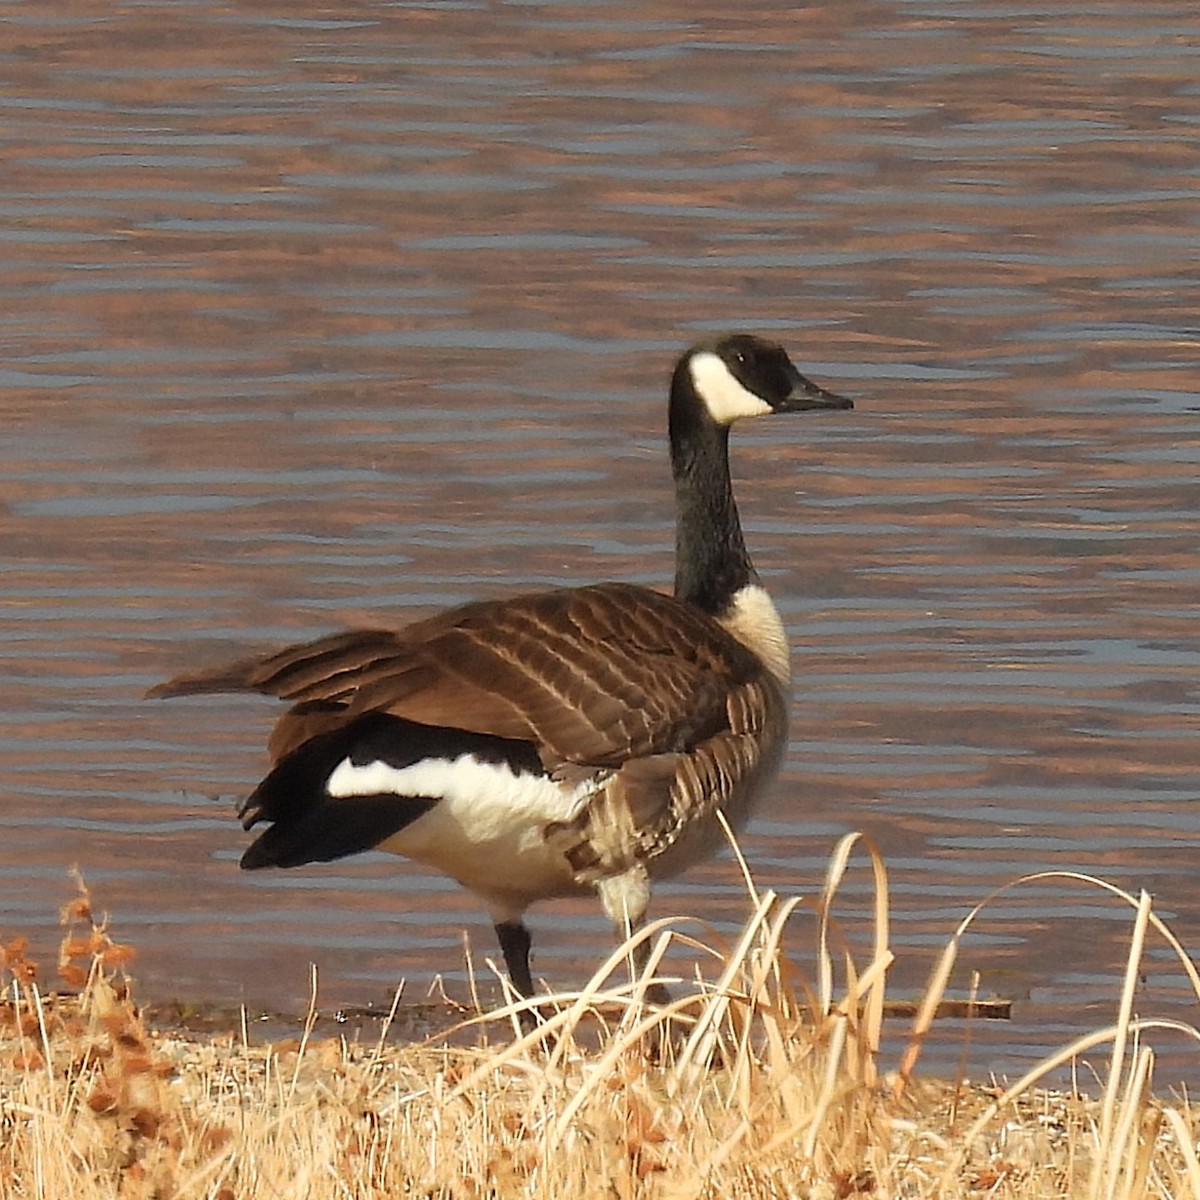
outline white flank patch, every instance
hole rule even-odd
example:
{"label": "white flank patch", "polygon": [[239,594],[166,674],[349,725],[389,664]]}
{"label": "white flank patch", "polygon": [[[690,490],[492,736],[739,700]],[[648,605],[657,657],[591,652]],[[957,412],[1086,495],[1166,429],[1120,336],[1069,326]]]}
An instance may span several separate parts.
{"label": "white flank patch", "polygon": [[760,658],[775,677],[785,685],[791,683],[790,647],[785,629],[778,611],[765,589],[758,584],[748,584],[736,593],[726,614],[719,618],[719,623]]}
{"label": "white flank patch", "polygon": [[569,820],[577,814],[581,803],[603,783],[590,777],[571,787],[539,774],[515,772],[507,765],[482,762],[469,754],[453,759],[428,759],[400,769],[378,761],[357,766],[347,757],[332,771],[324,787],[333,800],[373,794],[431,798],[439,802],[377,847],[435,866],[484,898],[495,914],[519,913],[532,898],[575,892],[573,873],[563,854],[549,849],[543,832],[547,823]]}
{"label": "white flank patch", "polygon": [[[397,768],[378,760],[358,766],[347,756],[332,773],[326,783],[326,792],[333,798],[392,794],[403,797],[425,797],[453,803],[478,801],[490,807],[525,810],[547,808],[546,820],[563,819],[566,811],[564,801],[582,789],[566,789],[547,776],[514,771],[506,764],[482,762],[468,753],[453,759],[425,759],[406,767]],[[583,791],[591,790],[590,780]]]}
{"label": "white flank patch", "polygon": [[712,416],[718,423],[727,425],[740,418],[765,415],[772,411],[771,406],[763,399],[747,389],[736,379],[720,356],[710,351],[704,351],[692,356],[689,366],[694,388]]}

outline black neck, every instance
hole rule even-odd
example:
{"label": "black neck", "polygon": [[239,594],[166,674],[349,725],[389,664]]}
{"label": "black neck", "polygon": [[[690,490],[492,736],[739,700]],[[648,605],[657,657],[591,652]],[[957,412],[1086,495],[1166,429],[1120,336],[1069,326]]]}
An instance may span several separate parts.
{"label": "black neck", "polygon": [[713,421],[695,394],[686,364],[682,362],[672,382],[669,424],[671,454],[677,501],[675,596],[715,616],[724,612],[737,591],[757,577],[745,546],[731,483],[728,456],[728,427]]}

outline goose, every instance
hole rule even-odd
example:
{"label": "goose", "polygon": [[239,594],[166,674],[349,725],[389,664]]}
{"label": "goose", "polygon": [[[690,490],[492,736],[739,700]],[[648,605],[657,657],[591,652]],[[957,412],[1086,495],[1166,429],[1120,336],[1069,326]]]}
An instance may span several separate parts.
{"label": "goose", "polygon": [[781,345],[739,332],[696,344],[679,357],[670,382],[668,432],[676,499],[676,565],[673,595],[621,582],[605,582],[464,604],[398,629],[357,629],[165,681],[147,694],[156,697],[252,691],[290,702],[267,741],[271,768],[237,810],[245,830],[267,823],[241,858],[241,868],[292,867],[377,849],[414,859],[451,876],[483,902],[493,923],[510,983],[527,1000],[534,996],[526,911],[533,902],[594,890],[620,938],[643,922],[653,880],[676,874],[717,849],[724,838],[718,813],[736,830],[779,770],[787,739],[790,697],[789,645],[780,616],[759,580],[744,541],[730,478],[727,438],[734,421],[773,414],[854,407],[800,374]]}

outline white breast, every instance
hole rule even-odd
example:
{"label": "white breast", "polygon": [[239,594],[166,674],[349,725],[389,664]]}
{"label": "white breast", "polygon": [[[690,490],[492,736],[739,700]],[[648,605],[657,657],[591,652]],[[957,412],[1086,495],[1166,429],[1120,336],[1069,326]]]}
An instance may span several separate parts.
{"label": "white breast", "polygon": [[791,682],[790,647],[785,628],[778,611],[766,590],[757,584],[750,584],[739,589],[727,610],[717,620],[731,634],[756,654],[781,684],[787,687]]}

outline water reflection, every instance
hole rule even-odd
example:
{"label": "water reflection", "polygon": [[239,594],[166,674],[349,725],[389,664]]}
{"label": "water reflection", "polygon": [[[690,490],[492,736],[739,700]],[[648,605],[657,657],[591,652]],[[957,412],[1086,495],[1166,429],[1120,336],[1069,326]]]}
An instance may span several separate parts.
{"label": "water reflection", "polygon": [[[334,1002],[380,1001],[400,976],[461,980],[460,929],[491,947],[483,917],[451,884],[379,857],[273,876],[240,875],[231,800],[259,776],[271,706],[246,699],[147,706],[141,690],[186,665],[352,623],[402,620],[475,596],[595,578],[670,581],[670,494],[662,432],[663,376],[680,344],[719,327],[775,330],[814,376],[856,397],[853,417],[737,438],[733,458],[749,539],[789,622],[800,677],[787,776],[746,841],[763,886],[813,893],[839,833],[866,828],[886,851],[892,874],[899,989],[917,987],[953,924],[995,885],[1046,867],[1091,870],[1125,887],[1149,886],[1187,944],[1200,945],[1195,887],[1197,642],[1195,311],[1200,29],[1191,6],[852,3],[737,13],[657,0],[633,18],[617,3],[347,5],[305,18],[259,5],[145,5],[13,14],[0,101],[13,138],[1,196],[0,502],[3,506],[0,933],[25,932],[50,956],[69,863],[79,862],[121,934],[142,948],[138,977],[149,993],[296,1007],[306,998],[310,958]],[[1107,1019],[1130,917],[1084,889],[1046,880],[1009,893],[982,923],[963,960],[1018,1007],[1013,1027],[975,1031],[973,1064],[1009,1070],[1043,1047]],[[537,968],[557,984],[577,983],[609,942],[595,906],[571,902],[540,914]],[[657,910],[697,914],[731,931],[745,909],[735,871],[714,863],[665,890]],[[1152,957],[1144,1006],[1195,1017],[1169,961]],[[871,898],[856,876],[842,905],[847,936],[859,938]]]}

